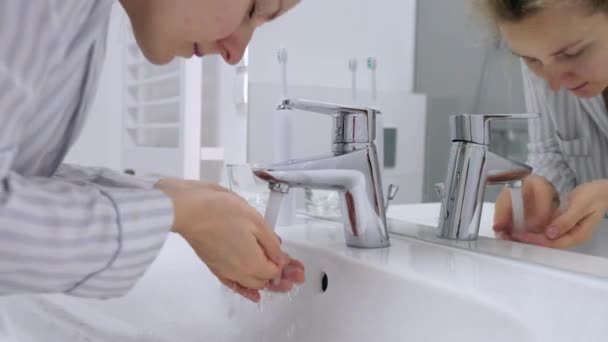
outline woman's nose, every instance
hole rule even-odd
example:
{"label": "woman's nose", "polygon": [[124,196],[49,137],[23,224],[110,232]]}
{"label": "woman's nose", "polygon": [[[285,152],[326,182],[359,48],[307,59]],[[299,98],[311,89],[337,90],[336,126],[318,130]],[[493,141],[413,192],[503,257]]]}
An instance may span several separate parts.
{"label": "woman's nose", "polygon": [[577,81],[574,73],[568,70],[564,70],[563,68],[554,68],[547,72],[547,81],[551,89],[556,92],[560,90],[561,87],[571,87],[576,85],[572,83]]}
{"label": "woman's nose", "polygon": [[219,41],[219,45],[224,49],[223,57],[228,64],[234,65],[238,63],[242,58],[249,43],[253,35],[255,28],[253,27],[245,27],[236,32],[229,36]]}
{"label": "woman's nose", "polygon": [[559,77],[551,76],[549,76],[547,80],[548,83],[552,91],[556,92],[559,91],[560,87],[561,87],[561,83],[559,79]]}

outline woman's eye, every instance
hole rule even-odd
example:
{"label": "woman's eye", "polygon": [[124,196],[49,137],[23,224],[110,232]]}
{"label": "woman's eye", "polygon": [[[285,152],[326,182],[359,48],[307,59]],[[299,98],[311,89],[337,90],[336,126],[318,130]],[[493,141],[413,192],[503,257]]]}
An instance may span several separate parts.
{"label": "woman's eye", "polygon": [[523,57],[524,61],[529,65],[536,66],[540,65],[540,61],[538,59],[527,57]]}
{"label": "woman's eye", "polygon": [[249,19],[253,19],[255,14],[256,6],[256,2],[254,1],[250,9],[249,14]]}
{"label": "woman's eye", "polygon": [[576,58],[580,56],[581,56],[584,51],[584,49],[582,49],[575,53],[563,53],[562,55],[563,59],[567,60],[571,60]]}

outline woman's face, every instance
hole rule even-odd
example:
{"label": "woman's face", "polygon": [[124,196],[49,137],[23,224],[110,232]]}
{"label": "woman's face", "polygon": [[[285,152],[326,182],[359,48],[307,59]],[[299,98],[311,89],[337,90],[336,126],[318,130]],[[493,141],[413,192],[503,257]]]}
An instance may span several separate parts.
{"label": "woman's face", "polygon": [[603,12],[591,13],[583,6],[562,5],[544,9],[520,22],[513,23],[505,22],[498,25],[500,32],[515,55],[521,56],[532,72],[545,79],[553,90],[557,91],[561,88],[566,88],[578,97],[587,98],[601,94],[608,86],[608,15]]}
{"label": "woman's face", "polygon": [[174,57],[179,56],[189,58],[195,55],[200,57],[204,55],[219,54],[230,64],[237,64],[242,57],[255,29],[262,24],[277,17],[296,5],[300,0],[141,0],[120,0],[129,17],[139,46],[146,57],[151,62],[157,64],[165,64],[170,62]]}

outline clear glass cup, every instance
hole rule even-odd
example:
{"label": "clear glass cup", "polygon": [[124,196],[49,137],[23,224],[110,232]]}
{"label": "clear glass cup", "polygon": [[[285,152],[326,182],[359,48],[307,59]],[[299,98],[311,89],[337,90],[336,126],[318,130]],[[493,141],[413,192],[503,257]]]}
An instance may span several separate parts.
{"label": "clear glass cup", "polygon": [[246,164],[228,164],[226,167],[229,189],[243,198],[252,206],[257,209],[260,213],[264,214],[267,205],[270,192],[267,182],[255,176],[252,169],[252,165]]}
{"label": "clear glass cup", "polygon": [[340,205],[340,200],[339,193],[334,190],[306,189],[305,192],[305,213],[314,217],[330,219],[339,219],[342,215]]}

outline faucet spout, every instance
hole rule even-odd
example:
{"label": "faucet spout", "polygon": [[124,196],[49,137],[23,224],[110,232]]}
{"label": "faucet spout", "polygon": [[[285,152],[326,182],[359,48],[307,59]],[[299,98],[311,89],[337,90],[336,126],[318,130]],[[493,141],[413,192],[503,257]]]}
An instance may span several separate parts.
{"label": "faucet spout", "polygon": [[386,205],[384,201],[381,173],[375,140],[376,117],[382,113],[372,108],[363,108],[295,99],[286,99],[277,108],[281,110],[298,110],[328,115],[333,118],[332,155],[324,157],[296,160],[255,168],[254,173],[257,177],[268,181],[271,191],[287,192],[292,188],[327,189],[338,191],[340,195],[346,242],[349,247],[370,248],[389,247],[389,239],[386,216]]}
{"label": "faucet spout", "polygon": [[313,159],[288,161],[284,163],[258,167],[253,170],[256,176],[268,182],[272,191],[279,191],[294,188],[325,189],[339,191],[344,224],[344,231],[347,245],[351,247],[366,248],[378,248],[390,246],[386,218],[386,212],[375,146],[373,145],[368,148],[359,150],[344,154]]}
{"label": "faucet spout", "polygon": [[489,151],[486,152],[487,164],[487,184],[501,184],[523,179],[532,172],[532,168],[528,165],[507,159],[497,155]]}

